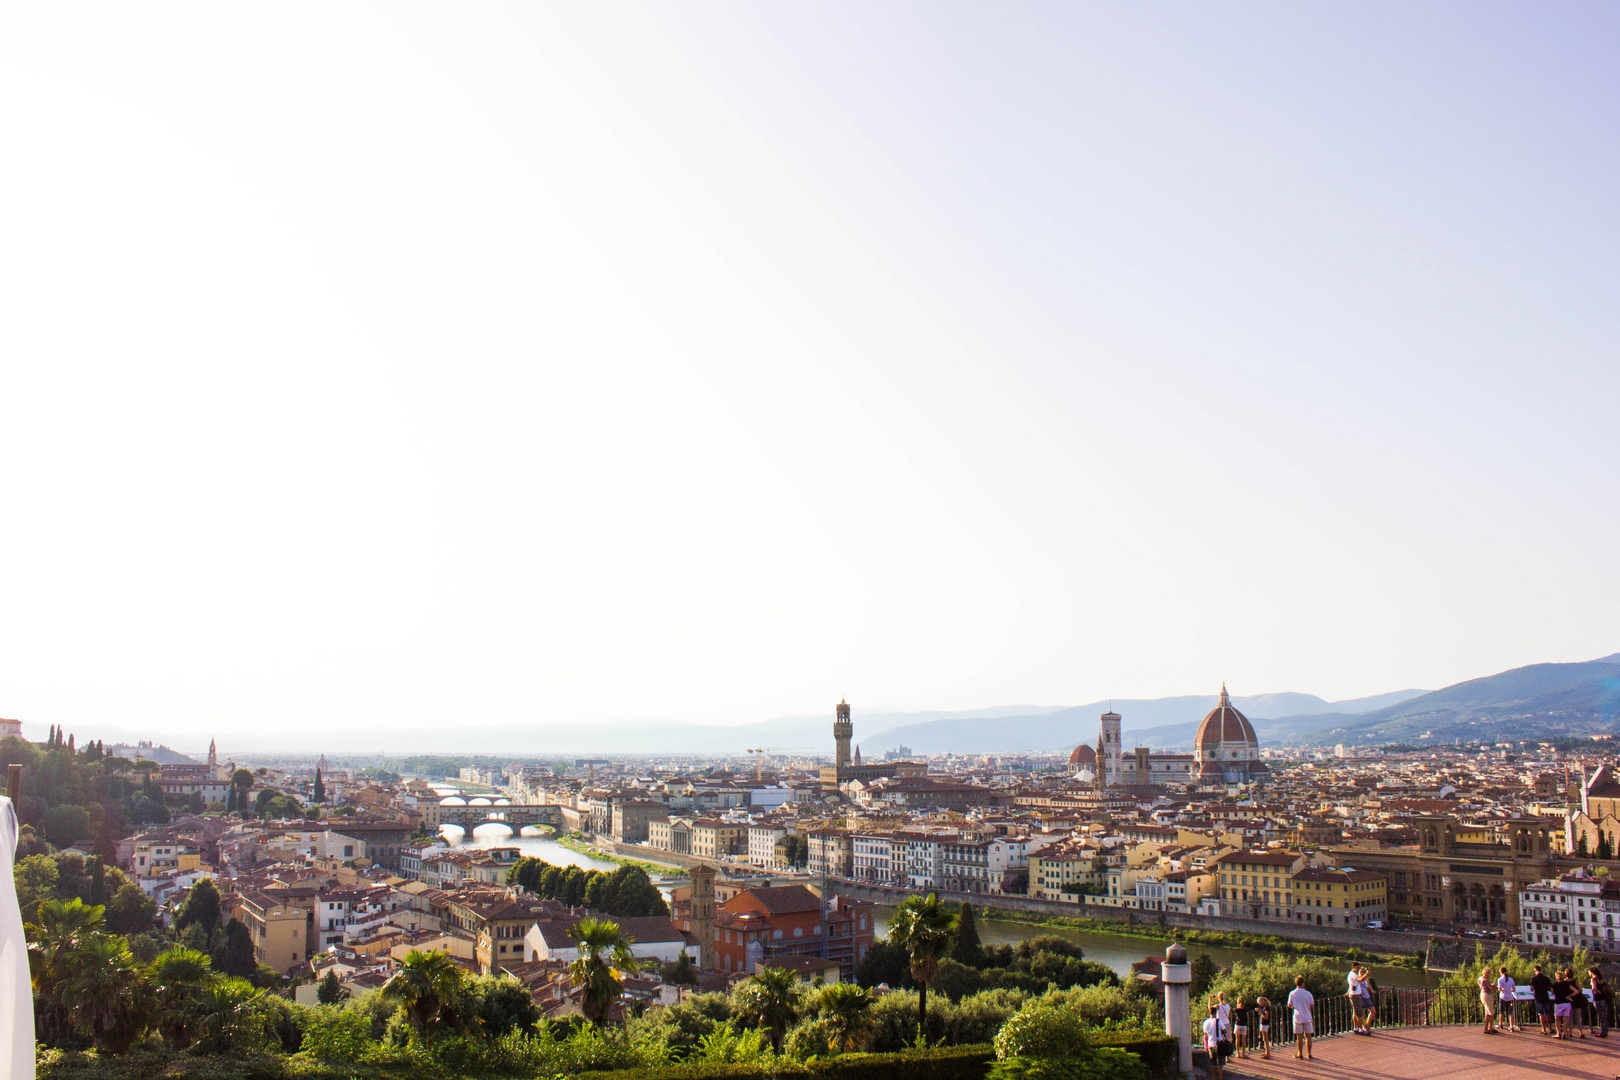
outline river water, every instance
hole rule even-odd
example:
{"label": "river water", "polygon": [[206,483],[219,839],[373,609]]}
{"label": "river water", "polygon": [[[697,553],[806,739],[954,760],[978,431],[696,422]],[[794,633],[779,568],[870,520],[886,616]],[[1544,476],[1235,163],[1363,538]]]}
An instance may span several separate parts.
{"label": "river water", "polygon": [[[1130,965],[1151,956],[1161,959],[1169,943],[1164,940],[1094,932],[1062,927],[1036,926],[1019,922],[999,920],[978,915],[977,927],[981,941],[986,944],[1012,944],[1037,936],[1057,936],[1081,945],[1085,959],[1104,964],[1123,977],[1130,973]],[[1371,969],[1381,988],[1439,986],[1440,974],[1423,970],[1375,965]],[[1236,962],[1250,963],[1275,954],[1262,950],[1188,944],[1189,957],[1207,952],[1222,969]],[[876,910],[876,929],[880,937],[887,933],[892,906],[879,905]]]}

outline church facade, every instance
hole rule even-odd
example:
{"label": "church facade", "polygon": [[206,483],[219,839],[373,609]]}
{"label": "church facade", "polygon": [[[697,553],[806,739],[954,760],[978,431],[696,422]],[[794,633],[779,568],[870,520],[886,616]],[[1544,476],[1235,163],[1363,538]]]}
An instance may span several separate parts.
{"label": "church facade", "polygon": [[1147,747],[1137,747],[1128,753],[1123,749],[1120,715],[1111,711],[1102,714],[1097,746],[1081,745],[1071,753],[1069,763],[1077,780],[1097,788],[1173,789],[1214,788],[1261,783],[1269,778],[1269,766],[1260,758],[1257,737],[1248,720],[1232,704],[1224,685],[1217,705],[1202,719],[1194,738],[1193,753],[1156,753]]}

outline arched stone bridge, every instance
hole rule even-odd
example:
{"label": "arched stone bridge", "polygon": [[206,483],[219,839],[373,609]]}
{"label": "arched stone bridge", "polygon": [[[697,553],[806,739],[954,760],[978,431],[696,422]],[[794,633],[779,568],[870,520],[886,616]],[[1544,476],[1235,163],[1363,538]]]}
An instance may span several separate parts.
{"label": "arched stone bridge", "polygon": [[494,804],[450,805],[434,804],[423,808],[427,824],[433,828],[443,824],[453,824],[470,831],[484,824],[504,824],[516,832],[526,825],[547,825],[562,829],[564,824],[561,806],[549,804],[516,804],[498,803]]}

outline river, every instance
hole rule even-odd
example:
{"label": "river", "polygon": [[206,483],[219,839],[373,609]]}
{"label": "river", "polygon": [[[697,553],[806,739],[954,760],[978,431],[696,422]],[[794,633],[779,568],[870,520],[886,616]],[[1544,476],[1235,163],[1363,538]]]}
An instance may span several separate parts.
{"label": "river", "polygon": [[[1086,959],[1106,965],[1118,975],[1128,976],[1130,965],[1151,956],[1162,957],[1168,941],[1052,926],[1040,926],[985,917],[980,913],[977,924],[981,942],[988,944],[1013,944],[1032,937],[1048,935],[1058,936],[1081,945]],[[1371,971],[1381,987],[1434,987],[1439,985],[1440,973],[1374,964]],[[1275,954],[1262,950],[1188,944],[1189,954],[1208,953],[1222,969],[1236,962],[1250,963]],[[879,905],[876,910],[876,930],[880,937],[887,933],[892,906]]]}

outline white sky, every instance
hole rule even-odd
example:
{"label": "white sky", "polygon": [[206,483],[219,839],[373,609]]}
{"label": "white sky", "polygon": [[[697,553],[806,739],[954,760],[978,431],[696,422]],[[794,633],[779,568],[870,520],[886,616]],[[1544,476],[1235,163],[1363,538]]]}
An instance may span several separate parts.
{"label": "white sky", "polygon": [[390,4],[14,4],[0,26],[0,342],[0,716],[196,733],[271,722],[348,728],[661,718],[725,722],[860,707],[953,708],[1189,693],[1297,690],[1338,698],[1455,681],[1534,661],[1585,659],[1620,649],[1620,364],[1616,360],[1620,7],[1568,5],[594,4]]}

